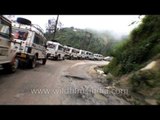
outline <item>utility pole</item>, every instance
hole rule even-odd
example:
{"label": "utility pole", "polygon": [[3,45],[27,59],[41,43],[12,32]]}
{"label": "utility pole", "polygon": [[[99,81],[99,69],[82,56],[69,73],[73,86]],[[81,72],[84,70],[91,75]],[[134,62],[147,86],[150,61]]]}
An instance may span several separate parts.
{"label": "utility pole", "polygon": [[56,20],[54,32],[53,36],[53,40],[54,40],[57,29],[58,19],[59,19],[59,15],[57,15],[57,19]]}

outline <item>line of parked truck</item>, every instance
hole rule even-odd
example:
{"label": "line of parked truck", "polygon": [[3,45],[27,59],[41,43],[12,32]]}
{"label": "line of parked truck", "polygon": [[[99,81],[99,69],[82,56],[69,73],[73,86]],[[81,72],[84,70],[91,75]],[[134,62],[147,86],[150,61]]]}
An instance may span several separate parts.
{"label": "line of parked truck", "polygon": [[57,42],[53,41],[49,41],[45,38],[44,33],[41,27],[37,25],[32,24],[30,20],[23,18],[19,18],[18,17],[16,21],[11,21],[4,17],[4,16],[0,15],[0,64],[3,68],[9,72],[15,72],[18,67],[26,65],[31,68],[35,68],[36,66],[37,61],[41,61],[42,65],[45,65],[48,58],[49,59],[61,60],[68,59],[77,59],[98,60],[102,60],[105,58],[100,54],[94,54],[91,52],[74,48],[70,46],[63,45]]}
{"label": "line of parked truck", "polygon": [[62,60],[66,59],[75,60],[103,60],[103,56],[99,54],[94,54],[91,52],[75,48],[69,46],[63,45],[57,42],[49,41],[47,41],[46,46],[47,58],[57,60]]}

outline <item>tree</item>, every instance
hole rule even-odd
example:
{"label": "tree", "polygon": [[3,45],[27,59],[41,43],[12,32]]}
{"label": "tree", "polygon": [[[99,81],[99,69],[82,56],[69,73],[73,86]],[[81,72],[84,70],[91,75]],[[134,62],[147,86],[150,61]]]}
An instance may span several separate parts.
{"label": "tree", "polygon": [[59,15],[57,15],[57,18],[55,22],[55,28],[53,36],[53,40],[54,40],[57,29],[57,25],[59,17]]}

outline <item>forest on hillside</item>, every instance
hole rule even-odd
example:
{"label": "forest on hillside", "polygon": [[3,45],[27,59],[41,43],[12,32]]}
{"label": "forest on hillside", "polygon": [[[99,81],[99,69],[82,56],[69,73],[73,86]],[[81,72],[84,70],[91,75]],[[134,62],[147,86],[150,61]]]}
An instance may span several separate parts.
{"label": "forest on hillside", "polygon": [[110,50],[111,52],[112,46],[116,43],[118,43],[115,39],[112,34],[107,31],[102,32],[98,32],[94,30],[88,29],[80,29],[72,27],[65,27],[67,28],[62,28],[58,30],[57,31],[54,38],[54,33],[48,33],[48,31],[45,35],[48,41],[49,40],[53,40],[53,38],[59,42],[64,45],[68,45],[76,48],[85,50],[104,55],[105,56],[110,55]]}

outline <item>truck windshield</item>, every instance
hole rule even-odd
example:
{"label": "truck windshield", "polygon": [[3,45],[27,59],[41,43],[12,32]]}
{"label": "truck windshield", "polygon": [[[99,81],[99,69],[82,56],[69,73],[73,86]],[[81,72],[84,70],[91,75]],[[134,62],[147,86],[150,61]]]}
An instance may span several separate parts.
{"label": "truck windshield", "polygon": [[68,52],[71,50],[69,48],[65,48],[65,51]]}
{"label": "truck windshield", "polygon": [[28,32],[24,30],[20,30],[14,29],[12,30],[14,37],[14,39],[26,40],[28,35]]}
{"label": "truck windshield", "polygon": [[50,48],[55,49],[56,46],[53,44],[48,44],[47,47]]}

